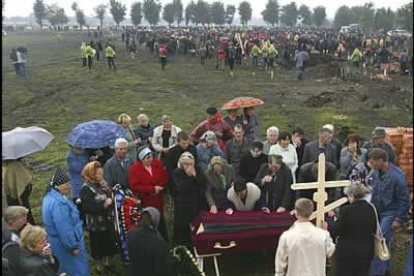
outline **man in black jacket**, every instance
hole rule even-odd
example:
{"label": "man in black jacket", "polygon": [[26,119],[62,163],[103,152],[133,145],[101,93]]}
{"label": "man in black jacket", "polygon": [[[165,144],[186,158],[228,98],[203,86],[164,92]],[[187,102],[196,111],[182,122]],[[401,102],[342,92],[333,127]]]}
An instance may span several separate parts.
{"label": "man in black jacket", "polygon": [[172,256],[168,251],[168,246],[166,242],[158,232],[158,227],[160,219],[160,213],[156,208],[150,207],[145,208],[141,218],[141,223],[139,227],[128,232],[127,241],[130,258],[130,275],[151,276],[172,276],[177,275],[177,265],[179,260],[177,256]]}
{"label": "man in black jacket", "polygon": [[292,209],[293,201],[293,193],[290,187],[293,182],[291,170],[287,165],[283,163],[283,157],[279,155],[268,155],[268,164],[263,164],[260,169],[256,177],[255,182],[259,187],[262,187],[262,191],[266,194],[266,206],[268,206],[271,211],[284,212],[288,210]]}
{"label": "man in black jacket", "polygon": [[[318,174],[318,162],[310,162],[303,165],[300,170],[299,174],[298,183],[306,183],[317,182]],[[336,169],[335,165],[329,162],[325,162],[325,181],[336,181]],[[298,190],[296,193],[296,199],[304,197],[313,200],[313,193],[316,192],[316,189],[308,189],[306,190]],[[337,197],[337,189],[333,188],[327,189],[328,195],[328,203],[334,201]]]}
{"label": "man in black jacket", "polygon": [[174,188],[173,177],[173,173],[177,166],[179,160],[182,154],[187,151],[193,155],[196,165],[198,162],[198,152],[196,147],[190,143],[190,137],[186,132],[182,131],[177,134],[177,145],[168,150],[165,157],[165,166],[169,176],[169,181],[166,188],[170,193]]}
{"label": "man in black jacket", "polygon": [[241,156],[239,168],[238,175],[239,176],[248,182],[254,182],[255,179],[260,168],[263,164],[267,163],[267,156],[263,152],[263,143],[260,141],[253,141],[251,145],[250,151],[245,153]]}

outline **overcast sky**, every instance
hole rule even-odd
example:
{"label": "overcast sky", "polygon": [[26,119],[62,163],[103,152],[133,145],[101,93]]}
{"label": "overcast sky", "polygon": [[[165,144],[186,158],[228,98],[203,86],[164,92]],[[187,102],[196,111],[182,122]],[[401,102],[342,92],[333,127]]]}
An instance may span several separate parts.
{"label": "overcast sky", "polygon": [[[32,13],[34,0],[5,0],[5,9],[3,15],[7,17],[16,16],[27,16]],[[329,0],[298,0],[300,1],[295,1],[298,6],[305,4],[312,8],[321,5],[326,7],[327,15],[328,18],[333,19],[336,11],[345,1]],[[93,8],[102,3],[109,3],[109,0],[91,0],[83,1],[77,0],[78,3],[81,9],[83,9],[88,16],[94,15]],[[384,7],[389,7],[391,2],[393,4],[392,9],[395,10],[399,7],[409,2],[409,0],[395,0],[391,1],[387,0],[373,0],[375,8]],[[64,8],[67,15],[72,17],[74,13],[71,8],[72,0],[44,0],[45,5],[46,4],[58,3],[58,5]],[[251,3],[253,10],[253,18],[261,17],[261,12],[265,7],[267,0],[247,0]],[[140,0],[119,0],[127,6],[127,16],[129,19],[130,7],[133,2],[137,2]],[[364,2],[360,0],[347,0],[345,3],[349,6],[360,5]],[[232,4],[237,5],[244,0],[220,0],[225,4]],[[293,1],[291,0],[279,0],[279,5],[284,5]],[[163,5],[166,3],[172,2],[172,0],[160,0]],[[182,0],[185,7],[191,0]],[[207,0],[207,2],[211,3],[218,0]]]}

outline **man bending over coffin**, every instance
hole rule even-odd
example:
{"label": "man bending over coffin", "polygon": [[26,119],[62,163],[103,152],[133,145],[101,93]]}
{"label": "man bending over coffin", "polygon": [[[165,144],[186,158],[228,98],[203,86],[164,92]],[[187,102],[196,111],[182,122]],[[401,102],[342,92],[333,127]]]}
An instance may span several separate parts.
{"label": "man bending over coffin", "polygon": [[264,196],[262,196],[261,190],[253,183],[247,182],[243,179],[238,179],[231,188],[227,191],[227,205],[226,214],[231,215],[234,211],[248,211],[261,210],[266,213],[270,213],[269,208],[265,206],[265,201]]}
{"label": "man bending over coffin", "polygon": [[281,236],[278,245],[275,258],[275,276],[297,276],[301,275],[326,276],[326,259],[332,256],[335,250],[335,246],[328,232],[315,226],[309,220],[314,208],[314,203],[310,200],[305,198],[301,198],[296,201],[295,205],[296,215],[298,220],[289,230],[284,232]]}

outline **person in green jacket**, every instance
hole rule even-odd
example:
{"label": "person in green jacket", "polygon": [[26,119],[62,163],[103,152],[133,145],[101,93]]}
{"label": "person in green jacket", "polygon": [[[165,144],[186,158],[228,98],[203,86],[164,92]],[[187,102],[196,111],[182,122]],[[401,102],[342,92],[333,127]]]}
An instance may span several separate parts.
{"label": "person in green jacket", "polygon": [[267,43],[265,42],[261,50],[262,56],[262,61],[265,67],[265,69],[267,69],[269,65],[269,49]]}
{"label": "person in green jacket", "polygon": [[278,52],[276,48],[275,48],[273,44],[270,44],[269,49],[269,67],[273,68],[274,67],[274,63],[275,59],[278,54]]}
{"label": "person in green jacket", "polygon": [[87,43],[83,42],[81,44],[80,51],[81,49],[81,54],[83,65],[83,67],[86,67],[87,63],[86,50],[86,44]]}
{"label": "person in green jacket", "polygon": [[96,52],[91,46],[89,43],[88,43],[85,49],[85,54],[88,61],[88,65],[89,69],[92,69],[93,65],[93,58]]}
{"label": "person in green jacket", "polygon": [[252,58],[252,66],[255,67],[257,66],[258,59],[261,53],[261,51],[259,47],[258,47],[256,43],[251,50]]}
{"label": "person in green jacket", "polygon": [[351,58],[351,61],[352,59],[354,65],[359,68],[359,63],[363,56],[363,53],[358,49],[360,48],[356,47],[353,53],[350,58]]}
{"label": "person in green jacket", "polygon": [[116,66],[114,61],[115,55],[116,54],[114,50],[111,46],[112,45],[107,44],[105,50],[105,54],[107,58],[108,62],[109,69],[116,69]]}

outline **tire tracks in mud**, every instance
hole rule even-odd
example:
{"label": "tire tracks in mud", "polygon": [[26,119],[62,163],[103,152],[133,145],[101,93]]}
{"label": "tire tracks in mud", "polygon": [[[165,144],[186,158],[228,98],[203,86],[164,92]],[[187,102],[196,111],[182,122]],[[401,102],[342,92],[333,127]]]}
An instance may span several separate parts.
{"label": "tire tracks in mud", "polygon": [[[46,92],[38,96],[35,96],[26,101],[22,103],[20,103],[14,106],[9,109],[4,110],[6,114],[8,112],[12,113],[22,108],[28,107],[35,104],[41,100],[55,95],[61,92],[68,90],[70,90],[75,87],[79,85],[77,84],[69,84],[64,87],[59,89]],[[38,93],[40,89],[36,89],[31,88],[27,89],[35,95]]]}

